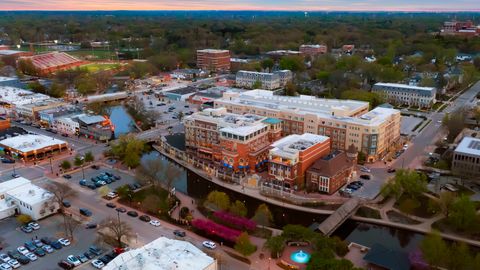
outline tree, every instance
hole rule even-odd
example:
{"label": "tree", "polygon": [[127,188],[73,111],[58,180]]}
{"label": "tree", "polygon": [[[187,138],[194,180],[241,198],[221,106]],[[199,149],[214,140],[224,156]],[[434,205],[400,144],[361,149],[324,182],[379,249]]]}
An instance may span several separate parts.
{"label": "tree", "polygon": [[234,247],[234,249],[244,256],[248,256],[255,252],[256,250],[256,246],[251,243],[249,236],[247,232],[242,232],[237,238]]}
{"label": "tree", "polygon": [[448,114],[450,113],[446,113],[442,121],[442,125],[447,129],[448,133],[448,134],[447,138],[449,142],[453,142],[454,139],[458,136],[465,126],[466,113],[464,109],[463,108]]}
{"label": "tree", "polygon": [[30,215],[25,214],[21,214],[16,217],[17,222],[18,222],[23,225],[27,224],[32,221],[32,219]]}
{"label": "tree", "polygon": [[128,204],[132,204],[133,200],[134,193],[130,188],[128,185],[122,185],[116,189],[117,194],[118,194],[120,199],[125,200],[126,200],[130,203]]}
{"label": "tree", "polygon": [[92,152],[90,151],[89,151],[85,153],[84,156],[84,161],[87,163],[93,162],[95,159],[95,158]]}
{"label": "tree", "polygon": [[64,160],[60,165],[63,170],[67,170],[71,168],[71,164],[70,161],[66,160]]}
{"label": "tree", "polygon": [[101,187],[98,189],[98,194],[102,197],[106,196],[109,192],[110,194],[110,188],[106,185]]}
{"label": "tree", "polygon": [[178,180],[180,175],[180,170],[171,163],[166,163],[159,159],[150,159],[143,163],[137,170],[138,178],[142,181],[147,184],[152,184],[155,188],[158,185],[163,185],[163,189],[164,187],[170,194],[174,182]]}
{"label": "tree", "polygon": [[34,66],[33,62],[29,59],[20,59],[18,62],[17,66],[21,73],[35,76],[39,73],[37,68]]}
{"label": "tree", "polygon": [[343,99],[348,99],[359,100],[369,102],[371,108],[375,108],[385,102],[382,96],[377,93],[364,91],[362,90],[348,90],[342,92],[341,97]]}
{"label": "tree", "polygon": [[271,71],[274,65],[274,61],[270,58],[267,58],[261,61],[261,66],[263,69],[267,69],[267,68]]}
{"label": "tree", "polygon": [[230,199],[228,195],[224,192],[219,192],[221,191],[214,190],[209,193],[207,197],[207,203],[211,206],[219,210],[223,211],[227,210],[230,206]]}
{"label": "tree", "polygon": [[420,250],[422,251],[423,257],[429,264],[431,267],[435,268],[444,265],[449,255],[448,248],[446,244],[442,239],[440,235],[437,231],[433,231],[433,232],[429,234],[424,238],[420,244]]}
{"label": "tree", "polygon": [[473,108],[473,116],[476,122],[477,126],[480,125],[480,106],[475,106],[477,107]]}
{"label": "tree", "polygon": [[233,202],[229,208],[229,212],[237,216],[245,217],[247,215],[248,211],[247,207],[245,205],[242,201],[236,200],[237,201]]}
{"label": "tree", "polygon": [[181,122],[184,117],[184,115],[183,111],[180,111],[177,116],[179,121]]}
{"label": "tree", "polygon": [[263,203],[264,204],[259,205],[255,212],[254,216],[252,217],[252,221],[253,220],[264,227],[267,226],[268,226],[272,223],[273,219],[272,212],[271,214],[270,210],[267,205]]}
{"label": "tree", "polygon": [[63,218],[63,224],[65,235],[73,238],[73,232],[77,224],[73,221],[71,217],[65,213],[63,203],[65,199],[69,198],[76,197],[78,193],[67,183],[59,182],[51,182],[46,185],[46,189],[53,194],[53,199],[55,203],[59,205],[59,212]]}
{"label": "tree", "polygon": [[101,228],[105,229],[103,236],[103,240],[108,244],[112,244],[113,239],[113,244],[119,247],[124,247],[123,241],[128,241],[128,239],[133,237],[134,235],[133,231],[129,224],[120,220],[119,218],[109,217],[105,219],[100,223]]}
{"label": "tree", "polygon": [[447,267],[447,269],[452,270],[458,270],[471,269],[472,264],[473,260],[472,256],[466,243],[462,242],[455,242],[450,246],[449,253]]}
{"label": "tree", "polygon": [[127,135],[123,135],[117,140],[113,143],[109,152],[112,155],[120,160],[126,165],[133,168],[140,165],[141,155],[148,148],[144,140],[138,140],[132,133]]}
{"label": "tree", "polygon": [[256,80],[253,84],[252,87],[252,89],[261,89],[262,87],[262,82],[260,80]]}
{"label": "tree", "polygon": [[382,195],[386,196],[393,195],[398,199],[403,194],[407,195],[414,200],[420,195],[428,189],[426,189],[427,183],[426,176],[422,173],[417,172],[414,170],[405,169],[397,170],[395,176],[392,181],[385,184],[382,188]]}
{"label": "tree", "polygon": [[97,83],[94,77],[88,74],[83,74],[81,75],[75,79],[74,84],[79,94],[84,95],[86,95],[94,93],[97,91]]}
{"label": "tree", "polygon": [[275,236],[271,237],[266,241],[265,246],[270,250],[272,259],[273,258],[280,258],[283,251],[285,247],[285,240],[282,236],[278,235],[279,236]]}
{"label": "tree", "polygon": [[148,194],[142,202],[142,207],[148,212],[152,214],[159,214],[159,211],[161,208],[162,201],[159,196],[152,194]]}
{"label": "tree", "polygon": [[475,224],[477,220],[475,204],[468,196],[462,195],[452,205],[450,214],[448,219],[449,223],[453,225],[457,229],[463,230],[467,230],[471,228]]}
{"label": "tree", "polygon": [[295,96],[297,93],[297,85],[296,85],[292,82],[288,82],[285,87],[285,94],[288,96]]}
{"label": "tree", "polygon": [[78,227],[80,224],[80,222],[73,218],[74,217],[70,214],[71,215],[64,215],[64,224],[66,235],[67,238],[74,239],[74,232]]}
{"label": "tree", "polygon": [[48,94],[53,97],[56,98],[62,98],[66,93],[67,86],[64,84],[59,83],[55,81],[51,84],[49,91],[48,89]]}
{"label": "tree", "polygon": [[480,57],[478,56],[473,59],[473,64],[478,71],[480,71]]}
{"label": "tree", "polygon": [[84,157],[80,156],[81,155],[76,155],[74,159],[74,166],[81,167],[82,171],[83,179],[85,179],[84,167],[83,166],[85,162],[85,161]]}
{"label": "tree", "polygon": [[35,81],[28,84],[27,87],[28,88],[34,92],[37,93],[45,94],[46,92],[46,87],[43,85],[38,81]]}
{"label": "tree", "polygon": [[280,68],[283,69],[291,70],[293,72],[300,72],[305,70],[306,68],[302,57],[300,56],[284,56],[280,61]]}
{"label": "tree", "polygon": [[440,194],[439,201],[439,205],[442,212],[445,216],[447,218],[449,217],[451,210],[456,199],[456,197],[454,193],[450,192],[444,192]]}

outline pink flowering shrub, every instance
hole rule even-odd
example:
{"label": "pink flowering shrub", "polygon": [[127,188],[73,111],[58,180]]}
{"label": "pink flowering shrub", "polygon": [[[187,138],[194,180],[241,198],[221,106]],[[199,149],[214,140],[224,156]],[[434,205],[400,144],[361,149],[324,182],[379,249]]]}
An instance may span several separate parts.
{"label": "pink flowering shrub", "polygon": [[221,223],[227,226],[244,231],[245,230],[251,231],[255,230],[257,223],[247,218],[242,217],[234,215],[230,213],[223,211],[216,211],[218,212],[214,212],[213,216]]}
{"label": "pink flowering shrub", "polygon": [[209,220],[200,219],[196,219],[191,222],[193,227],[206,233],[210,235],[214,235],[219,237],[228,241],[235,242],[237,237],[241,234],[241,232],[237,230],[229,228],[225,226],[221,225]]}

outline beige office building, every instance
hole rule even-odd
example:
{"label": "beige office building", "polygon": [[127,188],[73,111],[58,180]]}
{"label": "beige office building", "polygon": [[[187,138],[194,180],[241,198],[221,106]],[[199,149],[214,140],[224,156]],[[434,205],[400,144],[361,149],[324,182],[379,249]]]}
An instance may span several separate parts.
{"label": "beige office building", "polygon": [[274,95],[272,91],[260,90],[252,90],[241,93],[225,92],[222,98],[215,101],[215,107],[225,107],[228,112],[239,114],[249,113],[278,119],[282,120],[282,131],[283,135],[311,133],[330,137],[332,149],[346,150],[352,144],[360,151],[366,154],[368,163],[382,158],[399,143],[400,133],[400,124],[401,116],[399,110],[378,107],[368,112],[369,104],[366,102],[350,100],[322,99],[311,96],[305,96],[291,97]]}

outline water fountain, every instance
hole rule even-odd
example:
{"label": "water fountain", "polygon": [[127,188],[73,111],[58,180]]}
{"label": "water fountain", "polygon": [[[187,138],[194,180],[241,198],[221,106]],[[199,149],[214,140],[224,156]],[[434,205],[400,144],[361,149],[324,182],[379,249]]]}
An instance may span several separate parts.
{"label": "water fountain", "polygon": [[302,250],[297,250],[299,251],[292,252],[291,257],[290,255],[291,260],[297,263],[307,264],[310,259],[311,255],[308,253],[307,253]]}

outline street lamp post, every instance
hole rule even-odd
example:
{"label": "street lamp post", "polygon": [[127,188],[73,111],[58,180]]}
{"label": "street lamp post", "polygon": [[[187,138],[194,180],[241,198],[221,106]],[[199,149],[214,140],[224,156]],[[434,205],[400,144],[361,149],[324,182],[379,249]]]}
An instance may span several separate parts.
{"label": "street lamp post", "polygon": [[54,172],[53,171],[52,158],[51,156],[49,159],[50,163],[51,171],[52,175]]}

